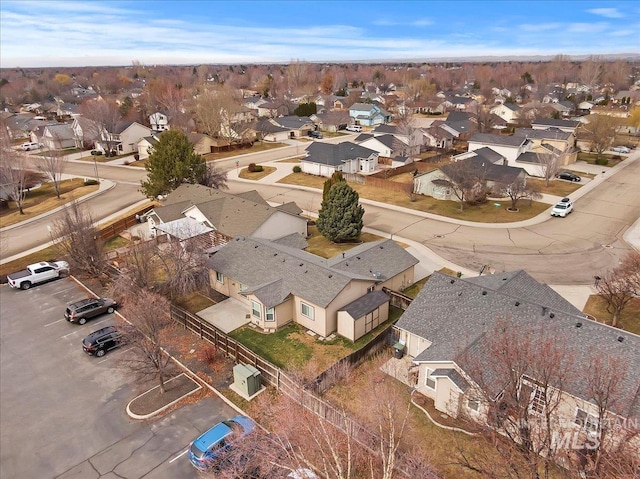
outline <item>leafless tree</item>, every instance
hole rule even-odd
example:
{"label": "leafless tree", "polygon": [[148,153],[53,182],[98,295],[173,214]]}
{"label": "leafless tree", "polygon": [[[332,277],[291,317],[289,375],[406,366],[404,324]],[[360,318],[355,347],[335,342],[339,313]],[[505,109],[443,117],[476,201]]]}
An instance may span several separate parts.
{"label": "leafless tree", "polygon": [[580,66],[580,72],[579,77],[582,82],[589,87],[590,91],[593,91],[594,87],[600,82],[604,71],[604,65],[601,59],[596,56],[589,56]]}
{"label": "leafless tree", "polygon": [[633,251],[623,258],[622,262],[618,266],[607,272],[599,275],[599,279],[595,286],[598,292],[605,300],[607,304],[607,310],[612,316],[612,326],[617,327],[618,320],[620,315],[630,301],[640,293],[640,253]]}
{"label": "leafless tree", "polygon": [[24,215],[24,203],[28,178],[29,164],[27,155],[21,152],[16,151],[11,148],[11,142],[4,121],[0,125],[0,185],[6,194],[15,202],[20,214]]}
{"label": "leafless tree", "polygon": [[170,357],[164,350],[166,329],[172,324],[169,314],[170,305],[168,300],[162,296],[144,289],[133,288],[127,296],[122,298],[123,308],[122,312],[125,318],[130,322],[131,326],[123,328],[123,341],[133,349],[133,358],[124,360],[125,367],[131,371],[141,380],[158,379],[160,391],[165,393],[165,382],[171,375],[174,367]]}
{"label": "leafless tree", "polygon": [[59,216],[53,223],[51,231],[51,238],[63,254],[72,269],[94,277],[100,277],[105,270],[106,264],[103,254],[103,242],[90,212],[86,206],[74,200],[64,208]]}
{"label": "leafless tree", "polygon": [[498,189],[508,196],[511,201],[510,211],[517,211],[517,204],[519,200],[524,199],[534,200],[539,199],[543,196],[536,187],[527,185],[526,179],[519,177],[514,182],[507,184],[501,184],[497,185]]}
{"label": "leafless tree", "polygon": [[214,164],[208,163],[204,174],[201,179],[200,184],[212,188],[221,190],[228,189],[227,180],[227,172],[217,168]]}
{"label": "leafless tree", "polygon": [[89,131],[86,132],[88,136],[100,139],[103,143],[105,148],[105,154],[108,158],[114,149],[117,141],[114,135],[118,124],[122,118],[119,109],[117,105],[100,99],[101,100],[89,100],[81,105],[81,111],[84,117],[92,121],[87,122],[86,126]]}
{"label": "leafless tree", "polygon": [[59,156],[53,151],[49,149],[46,149],[40,160],[38,167],[43,173],[47,175],[48,179],[52,182],[57,198],[60,199],[60,184],[62,180],[62,175],[66,167],[68,160],[66,156]]}
{"label": "leafless tree", "polygon": [[473,204],[484,200],[486,197],[487,186],[486,185],[486,169],[476,169],[472,163],[462,160],[445,165],[441,169],[446,175],[448,179],[434,180],[442,183],[446,186],[450,187],[460,204],[460,210],[462,211],[466,204]]}
{"label": "leafless tree", "polygon": [[237,91],[227,86],[219,86],[215,88],[203,88],[200,94],[195,101],[195,118],[200,130],[212,136],[220,138],[232,144],[237,142],[241,139],[241,135],[235,130],[236,124],[241,122],[237,121],[237,116],[242,112],[242,100]]}
{"label": "leafless tree", "polygon": [[561,153],[551,152],[540,152],[536,154],[538,165],[539,174],[545,181],[546,186],[549,186],[551,181],[558,173],[560,169],[561,157]]}
{"label": "leafless tree", "polygon": [[591,151],[595,151],[600,159],[602,154],[611,144],[615,136],[616,129],[619,122],[615,118],[605,115],[596,114],[588,116],[588,123],[582,126],[582,131],[589,142]]}

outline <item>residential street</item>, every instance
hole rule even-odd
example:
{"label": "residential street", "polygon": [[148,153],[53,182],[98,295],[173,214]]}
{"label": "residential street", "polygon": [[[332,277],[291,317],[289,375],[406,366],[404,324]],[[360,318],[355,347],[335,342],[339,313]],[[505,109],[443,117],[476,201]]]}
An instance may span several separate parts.
{"label": "residential street", "polygon": [[[551,218],[546,212],[528,221],[510,225],[473,224],[364,200],[366,226],[386,235],[413,240],[427,247],[448,261],[477,272],[486,264],[498,270],[525,269],[538,280],[552,284],[591,284],[595,275],[613,266],[630,248],[622,239],[622,235],[640,216],[640,160],[640,152],[636,152],[617,168],[597,176],[595,181],[571,195],[572,199],[577,200],[575,212],[567,218]],[[318,213],[322,193],[288,185],[270,184],[291,170],[291,163],[271,163],[286,171],[271,174],[259,182],[238,180],[234,158],[216,162],[219,167],[229,170],[229,185],[231,194],[256,189],[269,201],[278,203],[292,201],[311,213]],[[89,200],[95,218],[100,220],[143,199],[136,186],[145,172],[135,168],[100,164],[99,175],[117,182],[116,187]],[[51,223],[54,215],[0,232],[3,259],[48,241],[47,225]],[[286,148],[240,157],[240,168],[252,161],[263,163],[291,156],[304,147],[291,146]],[[93,177],[94,163],[73,161],[68,163],[67,172],[81,176]]]}

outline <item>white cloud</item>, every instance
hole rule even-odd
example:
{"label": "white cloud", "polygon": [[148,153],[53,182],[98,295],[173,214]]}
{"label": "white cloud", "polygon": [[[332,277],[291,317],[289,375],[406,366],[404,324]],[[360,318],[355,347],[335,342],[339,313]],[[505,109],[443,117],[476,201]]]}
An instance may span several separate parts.
{"label": "white cloud", "polygon": [[587,12],[592,14],[614,19],[617,18],[624,18],[624,15],[615,8],[595,8],[593,9],[588,9]]}

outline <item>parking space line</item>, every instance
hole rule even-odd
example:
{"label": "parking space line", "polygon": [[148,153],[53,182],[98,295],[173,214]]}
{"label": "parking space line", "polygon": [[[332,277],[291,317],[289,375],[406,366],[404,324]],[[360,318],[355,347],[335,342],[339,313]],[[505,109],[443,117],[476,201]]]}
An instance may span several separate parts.
{"label": "parking space line", "polygon": [[67,334],[61,337],[61,339],[64,339],[68,337],[69,336],[76,334],[79,331],[74,331],[72,332]]}
{"label": "parking space line", "polygon": [[44,325],[44,327],[47,327],[54,324],[58,323],[62,321],[66,321],[65,320],[64,318],[58,320]]}
{"label": "parking space line", "polygon": [[169,463],[172,463],[179,458],[188,452],[188,449],[187,449],[181,453],[177,456],[170,460]]}
{"label": "parking space line", "polygon": [[[100,364],[106,361],[112,357],[113,355],[97,362],[97,364]],[[132,349],[134,348],[127,348],[129,349],[121,350],[120,349],[120,353],[123,354]]]}

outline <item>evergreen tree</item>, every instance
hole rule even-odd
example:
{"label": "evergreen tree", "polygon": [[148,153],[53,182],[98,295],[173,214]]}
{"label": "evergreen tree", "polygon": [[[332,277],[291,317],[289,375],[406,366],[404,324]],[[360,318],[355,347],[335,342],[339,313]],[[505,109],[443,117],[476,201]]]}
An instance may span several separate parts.
{"label": "evergreen tree", "polygon": [[338,182],[345,181],[344,177],[340,171],[335,171],[330,178],[326,180],[323,186],[323,202],[327,199],[329,192],[332,186]]}
{"label": "evergreen tree", "polygon": [[357,192],[350,187],[346,181],[340,181],[331,186],[327,199],[322,202],[317,223],[317,226],[320,233],[332,242],[341,242],[351,240],[358,238],[363,227],[363,221],[364,209],[359,203],[359,196]]}
{"label": "evergreen tree", "polygon": [[141,181],[141,192],[151,199],[168,193],[183,183],[190,183],[195,184],[200,183],[206,171],[206,163],[202,156],[194,152],[193,147],[186,134],[178,130],[169,130],[160,135],[158,144],[154,145],[153,152],[149,157],[145,166],[148,173],[147,181]]}

